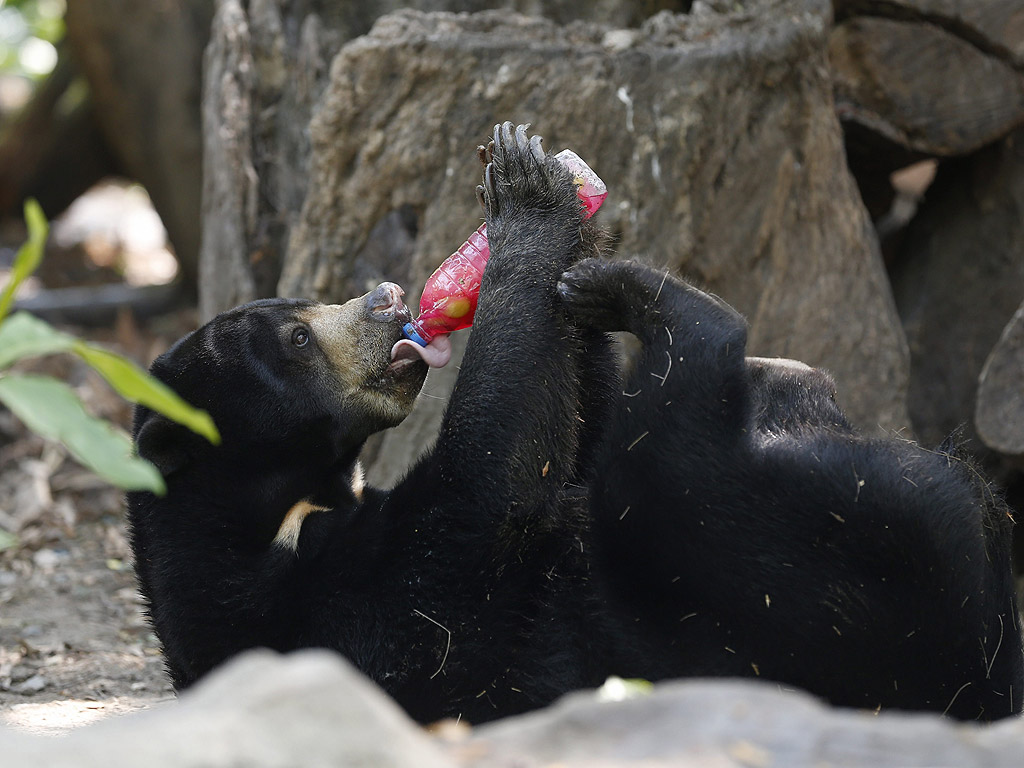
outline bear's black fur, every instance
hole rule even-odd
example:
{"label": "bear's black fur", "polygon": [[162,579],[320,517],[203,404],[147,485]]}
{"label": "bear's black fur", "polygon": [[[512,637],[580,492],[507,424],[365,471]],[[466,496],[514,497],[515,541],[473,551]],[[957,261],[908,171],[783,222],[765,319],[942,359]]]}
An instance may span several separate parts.
{"label": "bear's black fur", "polygon": [[646,624],[645,638],[658,638],[659,675],[758,675],[818,692],[834,704],[858,707],[928,709],[965,719],[1005,717],[1020,711],[1024,668],[1009,551],[1012,522],[1007,508],[969,463],[956,457],[953,445],[934,452],[902,439],[875,440],[857,436],[836,404],[831,378],[798,362],[744,358],[745,323],[728,305],[689,286],[633,265],[585,260],[563,277],[560,290],[577,323],[637,334],[643,345],[642,359],[624,388],[624,408],[616,409],[590,490],[591,511],[600,548],[598,571],[611,576],[616,611],[636,611]]}
{"label": "bear's black fur", "polygon": [[[801,365],[745,358],[745,324],[724,302],[638,264],[597,261],[598,233],[582,214],[568,173],[520,128],[496,126],[482,190],[491,247],[472,335],[436,444],[391,492],[362,487],[356,457],[366,437],[406,416],[427,372],[423,362],[389,358],[408,314],[391,283],[338,308],[285,299],[258,302],[224,313],[154,362],[153,373],[215,417],[224,444],[213,447],[142,407],[134,429],[140,454],[155,461],[167,477],[168,495],[129,494],[129,517],[139,579],[175,685],[184,688],[234,653],[257,645],[281,650],[320,645],[341,651],[421,722],[454,715],[478,722],[540,706],[571,689],[600,684],[608,674],[648,678],[741,675],[800,686],[839,705],[933,710],[961,718],[995,719],[1020,711],[1024,667],[1010,568],[1007,508],[963,460],[902,441],[858,437],[835,404],[828,376]],[[636,333],[644,349],[627,383],[620,382],[606,330]]]}

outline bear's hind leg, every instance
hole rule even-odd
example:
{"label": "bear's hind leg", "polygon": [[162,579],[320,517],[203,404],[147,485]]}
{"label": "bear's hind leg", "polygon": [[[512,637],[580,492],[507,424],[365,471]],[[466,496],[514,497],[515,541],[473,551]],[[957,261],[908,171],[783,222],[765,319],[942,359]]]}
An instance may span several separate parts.
{"label": "bear's hind leg", "polygon": [[[629,423],[689,436],[706,442],[713,434],[717,445],[722,435],[738,438],[748,413],[749,379],[745,363],[746,323],[737,312],[721,300],[667,274],[634,262],[616,262],[586,258],[564,273],[557,289],[575,325],[606,331],[626,331],[636,335],[643,345],[641,356],[623,391],[622,418]],[[615,451],[627,449],[633,438],[623,434],[626,445],[608,446]]]}

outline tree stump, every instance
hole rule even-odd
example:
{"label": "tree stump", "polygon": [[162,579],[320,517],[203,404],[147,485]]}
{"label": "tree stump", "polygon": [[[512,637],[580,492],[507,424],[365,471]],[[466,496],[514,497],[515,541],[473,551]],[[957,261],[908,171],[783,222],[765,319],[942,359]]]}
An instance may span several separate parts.
{"label": "tree stump", "polygon": [[[295,156],[293,186],[277,182],[287,204],[262,192],[268,177],[259,164],[260,111],[247,98],[280,74],[267,76],[254,54],[251,65],[218,67],[277,24],[244,13],[236,0],[221,0],[208,61],[206,90],[207,192],[222,178],[241,182],[230,217],[208,204],[206,232],[242,233],[230,256],[204,250],[212,273],[229,257],[244,271],[263,258],[252,237],[283,225],[288,237],[277,293],[339,301],[389,278],[414,291],[480,220],[473,189],[480,171],[474,149],[503,118],[532,123],[552,150],[571,145],[595,167],[612,189],[600,219],[616,236],[618,255],[639,255],[717,292],[751,319],[750,353],[794,357],[831,370],[838,380],[841,400],[855,421],[867,429],[906,427],[907,353],[874,234],[846,164],[825,57],[832,10],[822,0],[761,0],[722,14],[701,3],[688,15],[662,12],[631,29],[579,22],[568,26],[505,12],[458,15],[404,11],[382,17],[370,32],[341,47],[321,88],[313,75],[326,60],[323,20],[311,14],[286,26],[301,29],[309,82],[292,77],[287,86],[299,108],[288,131],[304,131],[301,117],[310,113],[308,153]],[[203,284],[202,310],[207,316],[237,300],[238,275],[228,269],[221,284]],[[446,393],[442,388],[402,426],[410,435],[432,435]],[[405,466],[381,469],[371,480],[392,480]],[[238,140],[247,161],[232,160],[231,142]],[[246,26],[230,21],[228,14],[244,14]]]}

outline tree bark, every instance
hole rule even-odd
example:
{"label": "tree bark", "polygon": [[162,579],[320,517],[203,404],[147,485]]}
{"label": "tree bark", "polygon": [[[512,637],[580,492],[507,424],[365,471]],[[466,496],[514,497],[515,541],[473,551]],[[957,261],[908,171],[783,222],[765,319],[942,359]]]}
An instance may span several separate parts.
{"label": "tree bark", "polygon": [[202,52],[208,40],[213,0],[162,0],[158,2],[138,2],[134,0],[75,0],[69,3],[66,16],[67,40],[89,84],[94,113],[105,138],[126,173],[144,185],[164,223],[187,283],[194,283],[198,269],[201,174],[200,95]]}

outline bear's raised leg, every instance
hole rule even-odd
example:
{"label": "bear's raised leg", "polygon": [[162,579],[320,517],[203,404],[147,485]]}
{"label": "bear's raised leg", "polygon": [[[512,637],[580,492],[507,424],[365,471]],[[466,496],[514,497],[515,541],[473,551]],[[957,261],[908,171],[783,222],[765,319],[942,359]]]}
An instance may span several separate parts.
{"label": "bear's raised leg", "polygon": [[627,331],[637,336],[644,346],[640,357],[624,387],[618,435],[613,432],[606,450],[625,459],[648,438],[629,431],[628,424],[655,425],[670,422],[673,434],[689,433],[689,440],[701,440],[714,433],[717,446],[721,435],[737,437],[748,412],[750,382],[745,363],[746,323],[738,313],[722,301],[667,274],[633,262],[609,262],[587,258],[563,274],[557,290],[570,315],[578,325],[608,331]]}
{"label": "bear's raised leg", "polygon": [[[583,350],[579,333],[566,322],[555,293],[559,275],[582,256],[591,226],[584,221],[570,173],[540,147],[540,136],[528,137],[525,128],[507,123],[495,128],[492,147],[485,151],[483,195],[491,253],[484,275],[472,335],[441,429],[431,465],[448,484],[441,495],[450,504],[491,509],[502,517],[511,510],[520,513],[549,508],[565,483],[574,477],[581,422],[578,417],[580,384],[575,365]],[[467,477],[468,467],[474,468],[475,477]]]}
{"label": "bear's raised leg", "polygon": [[720,504],[735,490],[734,473],[745,464],[746,430],[753,400],[745,357],[746,325],[742,317],[724,302],[669,275],[633,262],[606,262],[587,258],[563,274],[558,290],[569,315],[579,326],[634,333],[644,346],[619,396],[604,439],[591,489],[591,509],[604,576],[619,610],[632,611],[647,637],[663,637],[664,650],[635,660],[625,658],[625,673],[652,678],[681,674],[750,674],[749,663],[728,650],[735,645],[731,627],[722,623],[719,608],[706,601],[730,601],[734,585],[720,559],[729,557],[728,529],[737,524]]}

